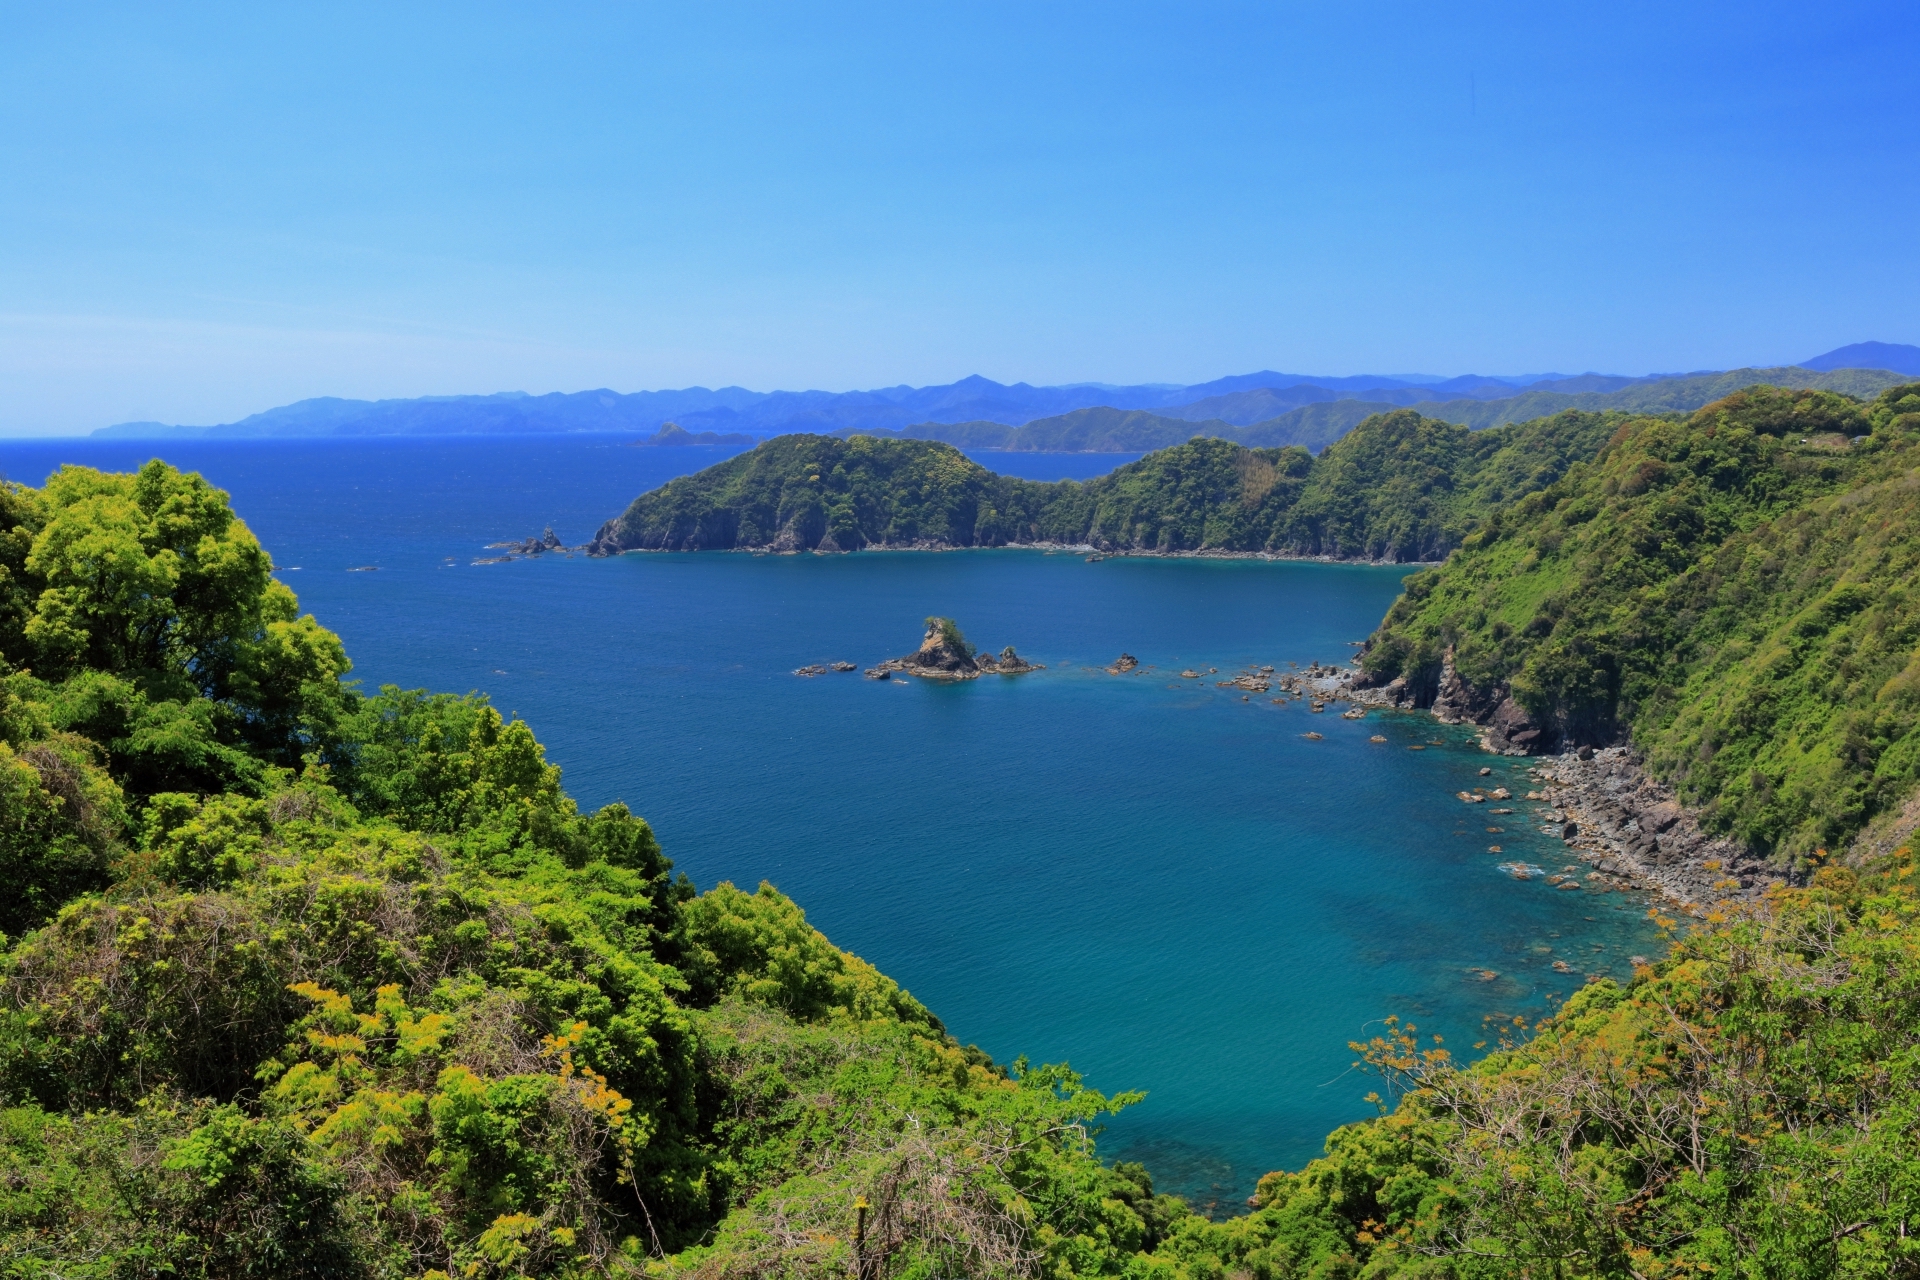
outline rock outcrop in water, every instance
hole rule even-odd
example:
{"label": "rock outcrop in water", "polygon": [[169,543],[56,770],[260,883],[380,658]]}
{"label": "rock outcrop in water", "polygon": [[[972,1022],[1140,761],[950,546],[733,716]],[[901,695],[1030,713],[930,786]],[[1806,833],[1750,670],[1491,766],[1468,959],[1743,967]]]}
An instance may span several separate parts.
{"label": "rock outcrop in water", "polygon": [[980,654],[975,659],[976,666],[983,672],[1007,675],[1028,673],[1042,668],[1042,664],[1030,663],[1019,655],[1013,646],[1005,646],[997,657],[991,654]]}
{"label": "rock outcrop in water", "polygon": [[928,679],[954,681],[974,679],[984,673],[1012,675],[1043,669],[1041,665],[1028,662],[1009,644],[998,654],[977,654],[951,619],[930,616],[921,645],[914,653],[883,662],[866,672],[870,677],[884,679],[896,672]]}
{"label": "rock outcrop in water", "polygon": [[488,544],[489,549],[505,550],[511,554],[530,556],[540,555],[550,551],[566,551],[567,549],[549,525],[544,530],[543,535],[515,541],[506,541]]}

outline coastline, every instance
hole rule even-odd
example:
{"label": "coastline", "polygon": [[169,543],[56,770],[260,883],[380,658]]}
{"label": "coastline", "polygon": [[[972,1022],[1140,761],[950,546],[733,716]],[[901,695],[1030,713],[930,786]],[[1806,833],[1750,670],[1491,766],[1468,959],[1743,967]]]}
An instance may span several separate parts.
{"label": "coastline", "polygon": [[[1562,835],[1568,854],[1587,864],[1586,882],[1647,892],[1689,915],[1702,915],[1714,905],[1759,899],[1772,886],[1790,883],[1790,875],[1734,840],[1710,836],[1700,825],[1697,814],[1679,802],[1672,789],[1651,775],[1636,751],[1624,746],[1535,755],[1528,745],[1538,738],[1509,698],[1478,695],[1452,675],[1450,662],[1438,698],[1428,708],[1415,705],[1401,687],[1356,688],[1357,668],[1344,668],[1304,679],[1301,690],[1319,698],[1428,715],[1442,724],[1470,724],[1479,730],[1479,746],[1490,754],[1526,757],[1533,790],[1515,802],[1530,805],[1529,818],[1550,834]],[[1021,550],[1115,558],[1243,560],[1404,568],[1410,574],[1440,562],[1376,560],[1267,551],[1114,549],[1087,543],[1029,542],[989,547],[956,545],[942,541],[870,544],[859,550],[933,552]],[[810,548],[770,545],[722,549],[748,555],[853,555],[834,546]],[[663,549],[636,548],[599,554],[671,553]]]}
{"label": "coastline", "polygon": [[1501,716],[1510,699],[1482,700],[1475,714],[1441,696],[1431,707],[1416,707],[1396,687],[1355,688],[1358,670],[1344,669],[1328,695],[1365,705],[1427,715],[1444,724],[1470,724],[1479,730],[1479,747],[1490,754],[1525,757],[1535,788],[1515,801],[1535,806],[1531,815],[1546,833],[1560,835],[1569,852],[1589,865],[1588,882],[1647,891],[1691,915],[1700,916],[1716,904],[1757,900],[1775,885],[1790,884],[1789,875],[1737,841],[1711,836],[1700,825],[1697,813],[1681,803],[1671,788],[1648,772],[1640,755],[1632,747],[1585,748],[1538,756],[1515,745],[1508,733],[1513,721]]}
{"label": "coastline", "polygon": [[598,539],[581,549],[590,557],[601,558],[635,554],[691,554],[708,550],[731,554],[791,556],[806,555],[850,555],[865,552],[910,552],[943,553],[990,552],[1011,550],[1082,554],[1102,558],[1207,559],[1334,564],[1373,567],[1403,567],[1410,572],[1439,566],[1444,561],[1404,561],[1265,551],[1238,551],[1210,548],[1187,550],[1125,549],[1104,548],[1088,543],[1027,542],[1002,544],[995,546],[961,546],[944,542],[872,543],[852,551],[834,547],[780,547],[774,544],[712,548],[679,549],[638,547],[614,550],[598,550]]}

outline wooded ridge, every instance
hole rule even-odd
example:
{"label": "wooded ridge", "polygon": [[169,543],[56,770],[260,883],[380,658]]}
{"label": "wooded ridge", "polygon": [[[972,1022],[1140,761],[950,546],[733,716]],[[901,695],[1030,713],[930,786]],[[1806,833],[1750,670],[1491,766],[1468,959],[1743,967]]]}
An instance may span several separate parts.
{"label": "wooded ridge", "polygon": [[1398,410],[1372,416],[1317,457],[1300,447],[1255,449],[1207,437],[1165,449],[1089,482],[1040,483],[996,475],[945,443],[868,437],[785,436],[641,496],[600,530],[589,547],[595,555],[640,550],[852,551],[867,548],[937,548],[1070,545],[1113,551],[1262,553],[1403,562],[1439,559],[1493,506],[1550,483],[1574,462],[1597,453],[1619,418],[1578,412],[1479,433]]}

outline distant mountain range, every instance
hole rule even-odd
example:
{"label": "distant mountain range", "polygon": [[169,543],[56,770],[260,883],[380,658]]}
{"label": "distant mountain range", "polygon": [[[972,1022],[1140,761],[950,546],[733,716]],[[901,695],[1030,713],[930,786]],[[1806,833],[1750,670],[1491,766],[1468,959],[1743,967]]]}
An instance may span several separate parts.
{"label": "distant mountain range", "polygon": [[95,438],[265,438],[330,436],[610,432],[655,433],[671,422],[692,438],[710,433],[756,437],[792,432],[884,434],[947,440],[965,447],[1095,451],[1153,449],[1200,434],[1226,436],[1250,444],[1324,446],[1372,413],[1410,405],[1428,416],[1481,428],[1568,409],[1690,410],[1751,381],[1826,387],[1867,396],[1920,371],[1920,346],[1862,342],[1783,368],[1633,377],[1602,374],[1441,377],[1421,375],[1318,377],[1265,371],[1191,385],[1004,385],[976,375],[948,385],[847,392],[756,392],[736,387],[621,393],[605,390],[535,395],[520,393],[366,401],[322,397],[268,410],[233,423],[199,427],[136,422],[101,428]]}

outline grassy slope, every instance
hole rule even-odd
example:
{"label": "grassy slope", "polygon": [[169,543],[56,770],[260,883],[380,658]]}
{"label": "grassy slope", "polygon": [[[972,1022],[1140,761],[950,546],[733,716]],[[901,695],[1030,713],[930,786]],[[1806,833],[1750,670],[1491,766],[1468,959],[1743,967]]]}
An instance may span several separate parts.
{"label": "grassy slope", "polygon": [[1441,569],[1412,581],[1376,637],[1365,663],[1375,679],[1404,675],[1430,688],[1449,645],[1461,676],[1484,688],[1510,687],[1516,702],[1571,741],[1603,741],[1627,732],[1715,829],[1790,855],[1841,842],[1910,789],[1917,776],[1920,718],[1912,651],[1920,640],[1920,607],[1911,586],[1920,548],[1920,505],[1912,501],[1920,457],[1920,396],[1907,386],[1866,405],[1829,393],[1757,390],[1734,395],[1683,420],[1643,419],[1626,423],[1594,462],[1575,467],[1558,483],[1499,512]]}

